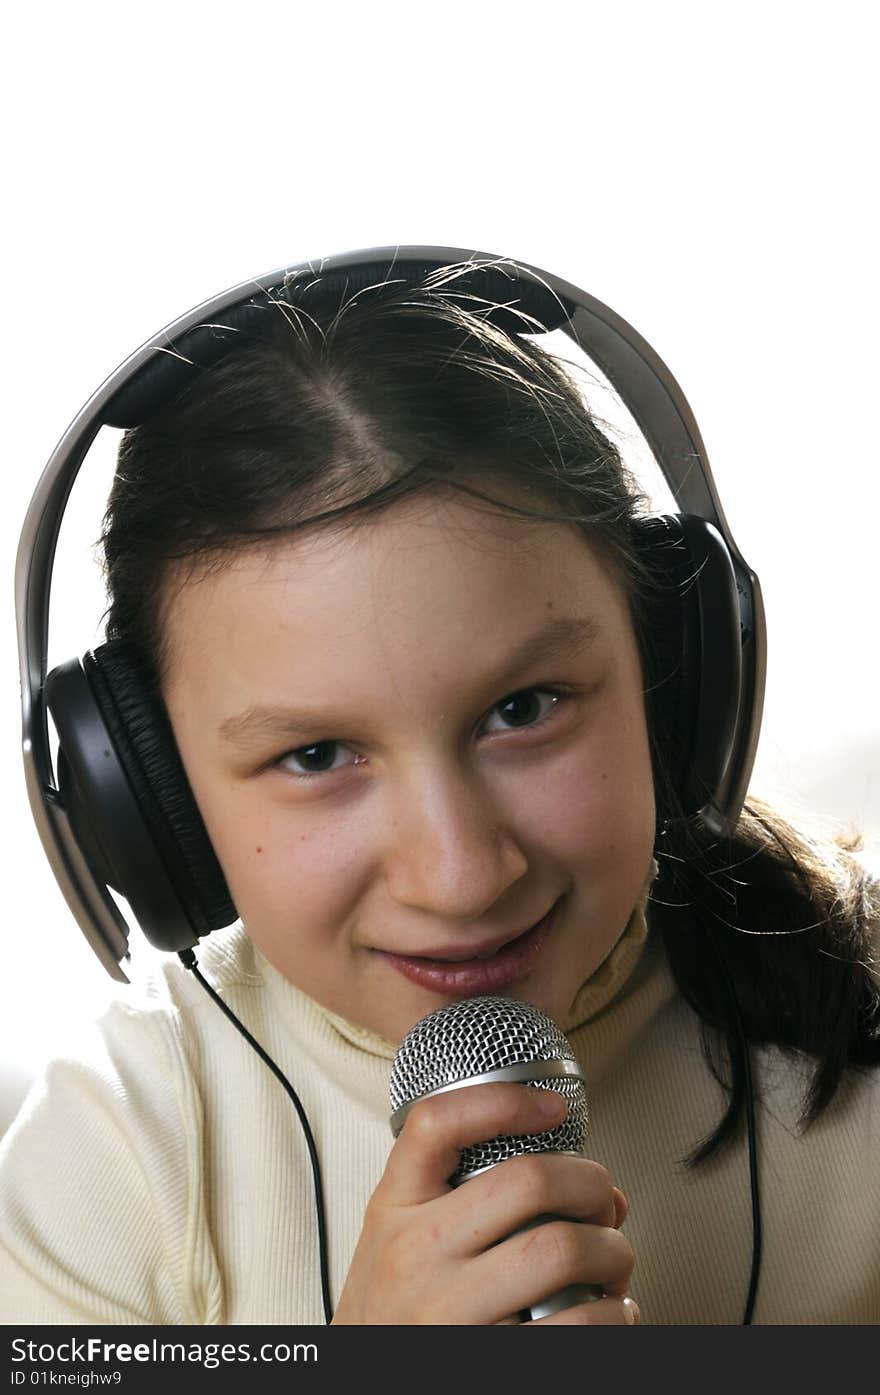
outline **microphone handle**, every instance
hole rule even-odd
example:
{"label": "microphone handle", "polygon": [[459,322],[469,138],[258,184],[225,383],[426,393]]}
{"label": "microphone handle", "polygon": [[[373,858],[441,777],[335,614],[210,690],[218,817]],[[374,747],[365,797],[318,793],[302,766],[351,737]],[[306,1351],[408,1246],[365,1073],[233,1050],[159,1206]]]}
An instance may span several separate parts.
{"label": "microphone handle", "polygon": [[[539,1319],[585,1302],[597,1301],[605,1296],[601,1286],[584,1284],[574,1284],[566,1287],[549,1297],[523,1310],[521,1314],[523,1321]],[[546,1222],[563,1218],[546,1214],[537,1217],[520,1228],[517,1234]]]}

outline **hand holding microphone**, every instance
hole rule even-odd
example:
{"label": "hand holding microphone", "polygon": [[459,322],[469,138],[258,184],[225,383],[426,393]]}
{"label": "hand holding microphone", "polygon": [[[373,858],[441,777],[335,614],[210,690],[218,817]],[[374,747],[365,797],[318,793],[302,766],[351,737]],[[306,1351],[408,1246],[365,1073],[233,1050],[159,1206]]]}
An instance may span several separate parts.
{"label": "hand holding microphone", "polygon": [[612,1324],[635,1321],[638,1312],[624,1297],[633,1265],[632,1249],[617,1229],[626,1215],[626,1201],[602,1166],[580,1155],[586,1131],[586,1098],[574,1054],[554,1024],[529,1004],[481,997],[450,1004],[417,1024],[400,1045],[392,1074],[392,1129],[399,1134],[382,1178],[367,1207],[362,1232],[334,1318],[334,1323],[489,1325],[522,1320],[551,1324]]}

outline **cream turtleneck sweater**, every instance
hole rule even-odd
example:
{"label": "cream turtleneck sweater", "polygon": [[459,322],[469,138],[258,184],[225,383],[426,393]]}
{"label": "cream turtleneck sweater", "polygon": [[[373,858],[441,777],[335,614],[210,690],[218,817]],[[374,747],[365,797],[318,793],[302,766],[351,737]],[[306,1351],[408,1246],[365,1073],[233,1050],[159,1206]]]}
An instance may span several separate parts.
{"label": "cream turtleneck sweater", "polygon": [[[323,1322],[312,1176],[301,1124],[279,1083],[189,974],[173,959],[145,990],[127,989],[74,1054],[55,1062],[34,1089],[0,1149],[0,1310],[6,1323],[305,1324]],[[688,1172],[680,1160],[718,1123],[725,1098],[703,1059],[698,1021],[677,992],[658,937],[649,933],[640,904],[611,953],[579,993],[565,1029],[585,1072],[592,1119],[588,1153],[607,1167],[630,1201],[624,1229],[636,1256],[631,1287],[646,1324],[738,1324],[743,1316],[753,1252],[746,1135],[714,1161]],[[880,1319],[880,1072],[849,1073],[825,1115],[802,1137],[795,1127],[810,1068],[771,1049],[755,1053],[764,1262],[753,1321],[757,1324],[877,1323]],[[200,968],[295,1086],[311,1125],[321,1161],[328,1226],[331,1295],[338,1300],[368,1204],[390,1151],[388,1084],[394,1045],[329,1013],[291,985],[259,955],[240,927],[211,935],[200,951]]]}

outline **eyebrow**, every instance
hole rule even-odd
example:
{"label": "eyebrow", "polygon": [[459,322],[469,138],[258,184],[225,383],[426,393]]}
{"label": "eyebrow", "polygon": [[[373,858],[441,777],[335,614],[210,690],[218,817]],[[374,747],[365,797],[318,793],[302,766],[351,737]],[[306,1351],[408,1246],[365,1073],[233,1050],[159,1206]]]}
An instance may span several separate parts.
{"label": "eyebrow", "polygon": [[[225,743],[244,749],[275,739],[284,739],[292,741],[314,739],[316,732],[344,731],[352,726],[351,716],[328,708],[308,710],[279,707],[255,706],[223,721],[217,731]],[[600,633],[599,626],[591,619],[584,617],[557,617],[520,642],[497,668],[495,682],[500,683],[503,677],[527,666],[533,666],[564,655],[568,658],[577,657],[596,641]]]}

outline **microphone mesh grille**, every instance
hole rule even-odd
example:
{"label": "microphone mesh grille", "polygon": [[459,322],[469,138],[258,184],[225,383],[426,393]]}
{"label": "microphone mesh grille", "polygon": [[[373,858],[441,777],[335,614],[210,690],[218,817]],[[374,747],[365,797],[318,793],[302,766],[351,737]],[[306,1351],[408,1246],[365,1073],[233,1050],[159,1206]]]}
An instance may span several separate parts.
{"label": "microphone mesh grille", "polygon": [[[568,1041],[553,1021],[531,1004],[494,997],[476,997],[445,1005],[416,1024],[401,1042],[393,1064],[390,1087],[392,1114],[405,1104],[445,1086],[511,1066],[535,1061],[577,1060]],[[583,1153],[588,1129],[587,1097],[582,1079],[567,1076],[557,1079],[538,1079],[522,1083],[556,1091],[568,1100],[568,1117],[556,1128],[534,1135],[502,1136],[463,1149],[458,1170],[449,1181],[455,1182],[467,1174],[525,1152],[565,1151]]]}

